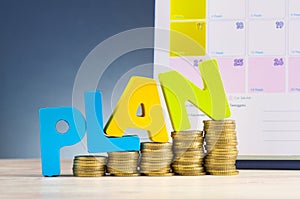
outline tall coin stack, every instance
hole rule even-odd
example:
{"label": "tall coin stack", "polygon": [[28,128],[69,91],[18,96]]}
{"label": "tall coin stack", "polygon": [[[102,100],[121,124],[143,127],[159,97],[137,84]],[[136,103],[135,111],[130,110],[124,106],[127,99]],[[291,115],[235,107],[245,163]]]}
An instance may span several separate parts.
{"label": "tall coin stack", "polygon": [[75,156],[74,160],[73,161],[73,174],[74,176],[83,177],[93,177],[104,176],[105,174],[105,167],[107,158],[104,156],[95,156],[86,155],[82,156]]}
{"label": "tall coin stack", "polygon": [[145,143],[141,143],[141,152],[140,169],[140,173],[141,173],[148,176],[171,176],[174,174],[170,172],[171,168],[170,166],[172,161],[173,156],[172,151],[172,144],[170,143],[163,143],[147,142],[143,142]]}
{"label": "tall coin stack", "polygon": [[172,165],[173,172],[180,175],[189,176],[196,176],[205,175],[203,164],[204,153],[203,144],[204,140],[202,131],[181,131],[179,132],[172,132],[173,144],[174,161]]}
{"label": "tall coin stack", "polygon": [[111,174],[109,175],[120,176],[139,176],[137,169],[139,157],[139,151],[128,151],[124,152],[109,152],[108,154],[108,158],[107,171]]}
{"label": "tall coin stack", "polygon": [[237,145],[237,140],[236,133],[235,129],[236,125],[234,120],[226,120],[218,121],[208,120],[204,122],[205,140],[205,146],[207,153],[205,160],[205,164],[206,172],[212,175],[236,175],[239,173],[236,169],[235,162],[236,164],[236,159],[238,154]]}

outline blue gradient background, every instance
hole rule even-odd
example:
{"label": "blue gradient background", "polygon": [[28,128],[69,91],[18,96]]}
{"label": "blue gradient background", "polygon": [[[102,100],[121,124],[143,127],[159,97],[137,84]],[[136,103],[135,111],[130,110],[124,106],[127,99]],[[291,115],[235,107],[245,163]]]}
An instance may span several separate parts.
{"label": "blue gradient background", "polygon": [[[39,147],[39,132],[38,109],[42,107],[49,107],[68,106],[72,105],[72,90],[76,73],[83,60],[94,47],[109,37],[126,30],[141,27],[152,27],[154,23],[154,0],[32,0],[0,0],[0,87],[1,93],[0,110],[1,114],[0,123],[0,158],[36,158],[40,156]],[[139,65],[153,62],[153,50],[146,49],[129,53],[121,57],[111,64],[99,84],[99,88],[104,94],[106,116],[105,121],[111,110],[109,99],[115,83],[125,72]],[[136,71],[137,75],[152,77],[152,67],[145,67],[140,70]],[[153,40],[153,37],[144,39]]]}

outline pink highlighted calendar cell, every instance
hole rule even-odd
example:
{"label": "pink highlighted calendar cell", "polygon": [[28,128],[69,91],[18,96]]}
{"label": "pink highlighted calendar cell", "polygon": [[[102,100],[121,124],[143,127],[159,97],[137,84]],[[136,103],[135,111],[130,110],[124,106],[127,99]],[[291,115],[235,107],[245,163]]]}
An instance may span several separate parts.
{"label": "pink highlighted calendar cell", "polygon": [[249,22],[249,35],[248,42],[249,50],[248,48],[249,55],[254,55],[263,56],[268,55],[272,56],[277,55],[285,55],[286,51],[286,26],[285,21],[281,20],[253,20]]}
{"label": "pink highlighted calendar cell", "polygon": [[219,66],[220,71],[224,85],[225,89],[227,93],[244,93],[246,89],[245,81],[245,66],[246,64],[244,59],[239,57],[235,58],[221,58],[217,59]]}
{"label": "pink highlighted calendar cell", "polygon": [[285,92],[285,86],[286,86],[285,82],[286,70],[285,59],[282,57],[250,57],[248,61],[249,62],[248,67],[248,88],[250,93],[280,93]]}
{"label": "pink highlighted calendar cell", "polygon": [[300,77],[299,79],[300,71],[300,57],[290,57],[289,60],[288,78],[288,82],[289,84],[288,89],[289,87],[289,92],[300,92]]}
{"label": "pink highlighted calendar cell", "polygon": [[262,19],[270,19],[274,18],[281,19],[285,17],[285,10],[286,6],[285,0],[250,0],[249,3],[249,17],[252,18],[257,19],[255,18]]}
{"label": "pink highlighted calendar cell", "polygon": [[209,15],[210,19],[216,20],[219,19],[245,19],[246,13],[246,0],[221,0],[223,1],[217,0],[210,0],[208,1],[209,5]]}
{"label": "pink highlighted calendar cell", "polygon": [[300,55],[300,35],[299,37],[300,31],[300,20],[291,20],[289,26],[289,54],[292,55]]}
{"label": "pink highlighted calendar cell", "polygon": [[209,33],[210,37],[208,37],[209,43],[209,54],[212,56],[243,56],[245,55],[246,43],[245,23],[246,22],[237,20],[235,21],[211,21],[209,25]]}

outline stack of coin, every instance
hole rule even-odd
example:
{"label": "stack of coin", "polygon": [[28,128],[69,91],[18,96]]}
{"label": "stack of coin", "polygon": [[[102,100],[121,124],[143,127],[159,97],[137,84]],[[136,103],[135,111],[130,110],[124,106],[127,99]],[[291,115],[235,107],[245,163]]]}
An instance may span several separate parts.
{"label": "stack of coin", "polygon": [[107,158],[104,156],[98,156],[85,155],[81,156],[75,156],[74,160],[73,161],[73,174],[74,176],[83,177],[91,177],[104,176],[105,174],[105,167]]}
{"label": "stack of coin", "polygon": [[139,176],[137,169],[139,157],[139,151],[127,151],[123,152],[109,152],[108,154],[108,158],[107,171],[111,174],[109,175],[118,176]]}
{"label": "stack of coin", "polygon": [[236,164],[236,159],[238,154],[237,145],[237,140],[236,133],[235,129],[236,125],[234,120],[226,120],[218,121],[208,120],[204,122],[205,140],[205,148],[207,152],[205,159],[205,164],[206,172],[212,175],[236,175],[239,173],[236,169],[235,162]]}
{"label": "stack of coin", "polygon": [[141,143],[141,153],[140,168],[140,172],[145,175],[150,176],[171,176],[174,174],[169,171],[171,171],[171,167],[170,167],[172,160],[173,156],[172,151],[172,144],[170,143],[163,143],[147,142],[143,142],[145,143]]}
{"label": "stack of coin", "polygon": [[178,132],[172,132],[173,144],[173,150],[174,156],[172,166],[173,172],[180,175],[189,176],[196,176],[205,175],[203,164],[204,153],[203,144],[204,140],[202,131],[182,131]]}

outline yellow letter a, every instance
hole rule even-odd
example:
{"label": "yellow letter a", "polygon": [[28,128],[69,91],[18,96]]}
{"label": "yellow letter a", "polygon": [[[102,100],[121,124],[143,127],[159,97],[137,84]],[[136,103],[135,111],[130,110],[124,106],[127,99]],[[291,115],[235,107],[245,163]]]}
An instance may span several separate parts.
{"label": "yellow letter a", "polygon": [[[137,128],[147,130],[150,139],[155,142],[168,142],[168,135],[163,114],[156,82],[152,79],[140,77],[132,77],[129,82],[120,99],[105,128],[106,135],[119,137],[122,136],[127,128]],[[138,117],[136,113],[139,106],[142,110],[142,114]]]}

